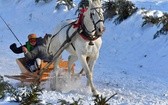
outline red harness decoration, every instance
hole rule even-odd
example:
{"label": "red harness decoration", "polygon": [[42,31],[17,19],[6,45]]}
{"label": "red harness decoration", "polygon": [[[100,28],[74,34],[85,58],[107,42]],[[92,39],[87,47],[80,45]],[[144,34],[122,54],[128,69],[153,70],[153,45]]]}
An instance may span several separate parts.
{"label": "red harness decoration", "polygon": [[81,37],[85,40],[89,41],[88,37],[84,36],[86,35],[80,34]]}
{"label": "red harness decoration", "polygon": [[80,35],[84,40],[89,41],[93,41],[97,39],[99,37],[97,37],[90,39],[86,36],[81,33]]}
{"label": "red harness decoration", "polygon": [[[87,9],[88,8],[82,8],[81,10],[80,8],[79,17],[76,23],[73,24],[73,28],[79,28],[83,20],[84,14],[85,11],[86,13]],[[84,36],[81,32],[80,35],[84,40],[90,41],[90,39],[85,35]],[[96,37],[92,39],[91,38],[92,41],[98,39]]]}
{"label": "red harness decoration", "polygon": [[84,12],[88,11],[87,10],[87,8],[82,8],[81,10],[80,8],[79,19],[76,21],[78,22],[74,24],[73,27],[74,28],[79,28],[83,19],[84,15]]}

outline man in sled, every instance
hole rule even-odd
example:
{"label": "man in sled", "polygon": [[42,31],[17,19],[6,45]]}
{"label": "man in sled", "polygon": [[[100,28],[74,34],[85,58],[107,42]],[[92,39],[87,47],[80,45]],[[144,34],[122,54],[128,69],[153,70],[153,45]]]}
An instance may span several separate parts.
{"label": "man in sled", "polygon": [[[42,59],[46,60],[48,56],[47,55],[45,51],[46,47],[45,46],[45,40],[44,42],[45,37],[44,39],[40,37],[38,39],[36,35],[37,34],[29,34],[28,36],[28,40],[25,45],[18,47],[17,47],[15,43],[14,43],[10,45],[10,49],[15,53],[17,54],[24,53],[25,55],[25,57],[24,58],[20,58],[16,60],[19,66],[23,73],[27,72],[28,69],[30,72],[34,72],[38,69],[41,62],[41,60],[44,60]],[[41,46],[39,51],[37,52],[38,47],[39,48],[38,46]],[[35,49],[37,50],[34,50]],[[51,58],[50,59],[51,61]]]}
{"label": "man in sled", "polygon": [[47,41],[47,37],[48,39],[49,35],[45,35],[43,40],[43,44],[39,45],[35,47],[34,48],[33,50],[29,51],[27,47],[22,47],[23,52],[24,52],[25,57],[28,61],[32,61],[27,65],[27,67],[31,72],[34,72],[39,69],[42,61],[45,62],[49,62],[53,59],[53,55],[48,54],[47,50],[46,49],[47,45],[46,47]]}

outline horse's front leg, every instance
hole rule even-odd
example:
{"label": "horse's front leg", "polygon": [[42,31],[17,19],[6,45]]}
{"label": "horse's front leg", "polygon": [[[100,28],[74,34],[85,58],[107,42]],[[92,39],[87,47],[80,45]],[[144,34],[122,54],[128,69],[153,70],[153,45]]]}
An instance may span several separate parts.
{"label": "horse's front leg", "polygon": [[82,65],[82,66],[84,69],[86,73],[86,76],[88,80],[86,81],[88,81],[88,85],[89,85],[93,94],[93,95],[97,95],[98,93],[94,86],[93,81],[92,74],[86,59],[86,56],[82,55],[78,56]]}
{"label": "horse's front leg", "polygon": [[[91,77],[90,77],[92,81],[93,84],[93,72],[96,61],[98,57],[99,56],[95,56],[93,57],[89,57],[88,61],[88,65],[90,70]],[[97,94],[95,95],[99,94],[99,93],[96,89],[92,91],[95,91],[93,93]],[[87,81],[87,84],[89,84],[89,81]]]}

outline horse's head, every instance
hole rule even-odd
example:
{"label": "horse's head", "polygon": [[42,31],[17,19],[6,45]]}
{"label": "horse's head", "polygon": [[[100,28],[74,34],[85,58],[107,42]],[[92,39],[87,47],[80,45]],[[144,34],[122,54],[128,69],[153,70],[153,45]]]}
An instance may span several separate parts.
{"label": "horse's head", "polygon": [[94,1],[89,0],[89,6],[87,10],[84,14],[83,23],[82,25],[83,29],[87,34],[92,35],[96,35],[101,36],[105,29],[104,24],[104,19],[102,5],[100,0],[92,0]]}

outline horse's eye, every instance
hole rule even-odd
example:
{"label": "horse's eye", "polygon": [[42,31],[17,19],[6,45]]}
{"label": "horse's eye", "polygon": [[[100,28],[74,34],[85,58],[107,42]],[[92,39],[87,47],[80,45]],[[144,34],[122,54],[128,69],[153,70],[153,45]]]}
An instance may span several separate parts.
{"label": "horse's eye", "polygon": [[90,18],[93,18],[94,13],[90,13]]}
{"label": "horse's eye", "polygon": [[95,13],[91,13],[92,17]]}

